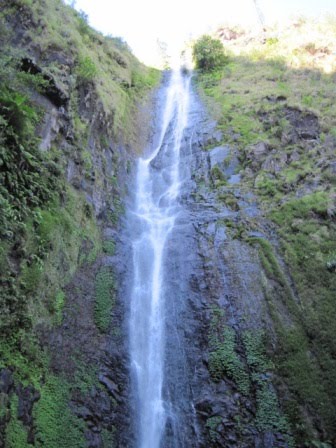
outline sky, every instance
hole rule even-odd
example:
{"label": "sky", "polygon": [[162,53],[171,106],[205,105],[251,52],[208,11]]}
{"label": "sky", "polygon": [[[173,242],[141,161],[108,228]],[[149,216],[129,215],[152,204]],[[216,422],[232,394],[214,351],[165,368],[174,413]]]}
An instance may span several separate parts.
{"label": "sky", "polygon": [[[156,65],[158,53],[157,39],[168,44],[170,51],[181,47],[184,41],[210,31],[220,24],[227,23],[258,26],[258,17],[253,0],[112,0],[75,0],[75,8],[84,11],[88,16],[90,25],[107,35],[120,36],[128,43],[137,57],[148,65]],[[283,22],[296,15],[317,16],[327,12],[336,13],[336,0],[256,0],[263,14],[267,23]],[[66,1],[71,4],[71,0]]]}

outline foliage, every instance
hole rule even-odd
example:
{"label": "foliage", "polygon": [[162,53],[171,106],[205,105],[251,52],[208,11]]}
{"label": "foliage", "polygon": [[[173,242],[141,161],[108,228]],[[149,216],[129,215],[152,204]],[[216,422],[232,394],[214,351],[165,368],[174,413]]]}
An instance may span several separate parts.
{"label": "foliage", "polygon": [[36,388],[38,388],[43,375],[46,373],[46,369],[48,362],[48,358],[44,350],[39,345],[36,336],[30,331],[20,329],[14,336],[8,337],[6,341],[2,341],[0,347],[0,368],[11,366],[14,372],[15,379],[25,385],[31,384]]}
{"label": "foliage", "polygon": [[[254,424],[257,430],[261,432],[274,431],[282,433],[290,447],[294,447],[287,419],[281,410],[276,392],[272,385],[273,371],[275,366],[270,359],[266,352],[267,340],[266,334],[261,330],[257,329],[251,330],[246,330],[241,333],[241,341],[239,341],[238,336],[234,330],[224,324],[224,314],[221,309],[213,308],[209,337],[209,371],[215,381],[228,377],[232,380],[239,391],[245,396],[255,392],[256,398],[256,413]],[[211,441],[216,440],[216,428],[221,422],[218,416],[208,420],[206,425],[209,430]]]}
{"label": "foliage", "polygon": [[264,332],[259,330],[255,331],[245,330],[242,336],[244,346],[246,354],[246,359],[247,363],[251,370],[260,374],[262,374],[273,369],[274,365],[266,354],[265,348],[266,344],[266,336]]}
{"label": "foliage", "polygon": [[236,348],[236,335],[234,330],[228,327],[224,327],[222,321],[222,314],[220,310],[213,309],[213,317],[211,323],[209,338],[210,347],[209,360],[209,370],[212,377],[217,381],[218,381],[226,375],[234,381],[241,392],[246,395],[249,391],[249,379],[243,364],[235,350]]}
{"label": "foliage", "polygon": [[217,438],[217,429],[218,425],[220,425],[222,420],[220,416],[214,416],[209,418],[208,418],[206,422],[206,428],[208,429],[209,433],[210,440],[213,442],[215,442]]}
{"label": "foliage", "polygon": [[203,35],[194,43],[193,48],[193,58],[197,69],[199,69],[206,72],[223,67],[224,65],[228,63],[228,57],[222,44],[219,39],[215,39],[208,35]]}
{"label": "foliage", "polygon": [[113,426],[111,430],[109,430],[105,428],[102,429],[102,433],[101,434],[103,443],[103,447],[114,448],[116,447],[115,442],[115,436],[116,428]]}
{"label": "foliage", "polygon": [[249,381],[248,376],[244,369],[244,367],[235,350],[235,332],[230,328],[224,328],[222,335],[222,341],[213,346],[209,356],[209,370],[214,379],[220,380],[225,374],[237,384],[239,391],[246,395],[249,393]]}
{"label": "foliage", "polygon": [[57,292],[55,299],[55,321],[57,325],[60,325],[62,322],[62,315],[66,297],[64,291],[61,290]]}
{"label": "foliage", "polygon": [[36,439],[36,447],[58,448],[61,446],[65,448],[82,448],[85,444],[83,432],[85,423],[73,415],[69,406],[70,387],[66,380],[59,377],[49,375],[47,380],[41,391],[41,397],[34,408],[34,415],[36,423],[36,428],[37,432]]}
{"label": "foliage", "polygon": [[111,321],[111,314],[113,307],[115,299],[115,282],[114,277],[112,271],[108,268],[101,268],[96,277],[95,284],[95,307],[94,314],[95,322],[97,326],[101,332],[107,332]]}
{"label": "foliage", "polygon": [[262,331],[259,330],[255,331],[245,331],[242,336],[246,357],[247,364],[250,370],[252,380],[256,389],[256,411],[255,424],[257,429],[262,432],[269,431],[275,431],[283,433],[289,447],[294,447],[294,442],[290,433],[288,420],[282,413],[276,391],[272,383],[272,372],[275,366],[266,354],[265,345],[266,347],[266,334]]}
{"label": "foliage", "polygon": [[[264,381],[261,386],[257,391],[256,397],[257,403],[256,423],[256,427],[261,431],[268,431],[270,430],[287,433],[289,432],[288,423],[287,419],[279,413],[279,405],[278,400],[276,394],[271,385]],[[290,437],[290,442],[289,446],[294,446],[292,441]]]}
{"label": "foliage", "polygon": [[103,252],[110,256],[113,256],[115,253],[115,242],[112,240],[107,239],[103,241]]}
{"label": "foliage", "polygon": [[10,414],[10,420],[8,425],[6,428],[5,438],[6,448],[29,448],[31,445],[27,441],[28,435],[27,430],[24,426],[22,422],[18,418],[18,399],[16,395],[11,399]]}
{"label": "foliage", "polygon": [[[95,382],[95,374],[85,365],[82,370],[76,365],[75,378],[71,380],[52,374],[47,352],[48,337],[36,337],[37,324],[41,334],[46,335],[53,325],[61,325],[65,300],[65,288],[82,262],[92,263],[101,252],[101,235],[97,220],[85,195],[67,183],[64,173],[69,160],[74,160],[87,173],[93,169],[92,152],[87,150],[89,136],[96,138],[91,126],[93,118],[84,111],[81,101],[88,92],[96,103],[96,109],[102,120],[105,149],[123,139],[125,143],[135,141],[135,107],[159,81],[160,72],[145,68],[131,53],[127,45],[114,38],[106,38],[88,26],[86,15],[77,12],[59,0],[47,0],[40,2],[29,0],[17,0],[1,5],[0,20],[0,204],[0,267],[1,271],[0,328],[0,368],[12,366],[16,384],[32,385],[41,392],[41,399],[33,406],[34,428],[37,432],[36,446],[77,448],[85,446],[84,423],[73,415],[71,409],[71,393],[74,388],[86,394]],[[94,316],[100,329],[105,332],[109,324],[114,297],[114,281],[112,276],[105,277],[101,271],[96,278],[96,305]],[[51,147],[40,149],[40,141],[37,137],[45,127],[49,101],[54,102],[53,94],[62,99],[62,106],[57,117],[59,125],[66,116],[66,127],[52,137]],[[27,431],[17,416],[17,400],[14,392],[11,407],[12,418],[6,428],[6,447],[26,448]],[[95,150],[102,161],[104,173],[95,180],[97,190],[108,183],[103,151],[97,137]],[[36,48],[43,57],[38,59],[37,73],[24,66],[23,60],[34,57]],[[104,429],[102,436],[107,446],[112,446],[114,428]],[[108,242],[104,249],[111,254],[114,250],[114,243]],[[115,220],[122,207],[119,202],[115,208]],[[118,197],[118,185],[114,184],[113,196]],[[113,170],[117,172],[118,163],[113,159]]]}
{"label": "foliage", "polygon": [[77,73],[80,80],[82,82],[92,81],[96,76],[97,74],[97,69],[95,64],[89,56],[86,56],[79,59],[77,69]]}
{"label": "foliage", "polygon": [[[320,443],[328,443],[336,437],[332,421],[336,407],[331,398],[336,394],[335,367],[336,345],[334,335],[336,331],[334,316],[336,312],[335,293],[336,286],[335,265],[336,238],[335,215],[335,183],[331,171],[335,141],[336,107],[331,98],[334,87],[334,64],[328,55],[335,50],[334,25],[306,20],[282,30],[267,29],[263,34],[263,40],[250,34],[225,42],[230,55],[230,62],[220,70],[198,74],[198,84],[224,135],[224,141],[240,149],[240,161],[243,166],[241,188],[254,192],[266,217],[272,220],[277,236],[271,244],[266,239],[247,238],[257,249],[262,266],[265,295],[279,344],[273,358],[274,365],[287,389],[281,392],[281,401],[286,411],[298,445],[311,445],[317,431],[325,432]],[[259,428],[261,416],[273,402],[272,389],[265,386],[258,391],[257,400],[265,404],[258,413]],[[253,152],[254,145],[261,141],[267,142],[271,152],[258,162]],[[315,122],[316,136],[310,141],[301,136],[297,126],[310,127],[308,116]],[[220,194],[217,199],[228,201],[227,194]],[[298,47],[298,34],[303,38]]]}
{"label": "foliage", "polygon": [[227,180],[224,173],[221,170],[216,164],[212,169],[211,172],[211,176],[215,187],[219,187],[222,186],[227,185]]}
{"label": "foliage", "polygon": [[35,110],[29,105],[27,97],[14,91],[5,88],[0,91],[0,164],[1,168],[0,179],[1,183],[0,198],[3,211],[0,223],[2,237],[14,239],[16,232],[24,230],[23,222],[31,213],[33,208],[42,205],[53,196],[58,187],[58,182],[57,178],[59,173],[53,162],[48,160],[38,149],[38,143],[34,135],[34,130],[37,118]]}
{"label": "foliage", "polygon": [[218,195],[218,199],[222,202],[224,202],[226,206],[233,210],[237,211],[239,210],[239,206],[237,198],[236,198],[232,192],[227,192],[223,193],[219,193]]}
{"label": "foliage", "polygon": [[138,91],[141,92],[141,90],[155,87],[157,84],[160,78],[160,73],[157,69],[149,68],[147,73],[142,73],[138,71],[133,71],[132,74],[131,82],[131,86]]}

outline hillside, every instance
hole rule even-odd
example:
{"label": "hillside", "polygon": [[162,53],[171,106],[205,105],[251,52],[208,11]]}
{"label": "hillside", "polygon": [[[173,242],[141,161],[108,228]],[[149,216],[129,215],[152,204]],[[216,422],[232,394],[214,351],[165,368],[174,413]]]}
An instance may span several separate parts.
{"label": "hillside", "polygon": [[[215,35],[223,43],[227,56],[226,64],[222,68],[198,73],[196,83],[222,133],[221,145],[227,145],[230,150],[223,166],[214,168],[213,177],[219,203],[223,201],[231,210],[238,210],[239,218],[234,222],[226,220],[235,238],[257,248],[263,269],[265,298],[275,329],[272,345],[265,344],[275,367],[277,387],[282,407],[288,418],[298,446],[332,446],[335,442],[335,362],[336,348],[335,344],[336,240],[336,191],[335,187],[336,171],[335,159],[336,145],[335,75],[336,65],[336,23],[333,17],[318,21],[299,19],[284,28],[270,28],[258,33],[224,25]],[[255,197],[272,236],[270,245],[264,238],[261,219],[239,212],[241,202],[247,200],[248,194]],[[231,184],[225,174],[231,164],[239,181]],[[211,152],[213,145],[204,150]]]}
{"label": "hillside", "polygon": [[[11,0],[0,4],[0,290],[0,448],[124,448],[145,447],[214,448],[330,448],[336,445],[336,341],[336,180],[336,21],[331,16],[317,22],[301,18],[283,27],[268,28],[259,33],[226,25],[217,31],[214,52],[203,46],[208,58],[200,69],[161,72],[140,64],[122,39],[103,35],[89,27],[87,17],[58,0]],[[151,157],[137,161],[144,150]]]}
{"label": "hillside", "polygon": [[[115,350],[116,337],[110,336],[112,306],[115,302],[115,283],[111,258],[114,253],[117,223],[122,210],[121,198],[126,194],[126,182],[136,154],[146,140],[146,118],[150,113],[147,105],[150,92],[159,80],[160,73],[141,65],[121,39],[102,35],[89,27],[86,17],[58,0],[12,0],[0,4],[0,175],[1,227],[0,264],[1,270],[0,339],[0,447],[15,448],[30,446],[65,447],[83,446],[86,440],[96,444],[104,438],[111,443],[116,417],[113,409],[119,406],[105,393],[110,381],[101,371],[111,362],[105,347]],[[91,418],[96,413],[102,421],[102,435],[96,436]],[[113,311],[115,317],[114,330],[117,335],[121,312],[116,305]],[[113,372],[114,378],[123,375],[122,362]],[[104,406],[110,409],[107,416],[99,414]]]}

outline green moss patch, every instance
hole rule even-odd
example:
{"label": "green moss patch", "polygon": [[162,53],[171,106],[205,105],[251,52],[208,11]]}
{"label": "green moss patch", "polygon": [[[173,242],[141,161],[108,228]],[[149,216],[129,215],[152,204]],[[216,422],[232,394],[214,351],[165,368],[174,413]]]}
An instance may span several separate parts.
{"label": "green moss patch", "polygon": [[96,277],[95,284],[95,301],[94,316],[95,322],[100,331],[105,332],[108,330],[110,325],[112,316],[111,315],[112,311],[115,301],[115,281],[113,273],[108,267],[101,268]]}
{"label": "green moss patch", "polygon": [[49,376],[47,381],[42,389],[40,399],[34,408],[34,415],[36,423],[37,432],[36,441],[36,447],[43,447],[58,448],[61,446],[65,448],[82,448],[85,446],[84,433],[84,422],[73,415],[69,406],[70,386],[67,381],[59,377]]}

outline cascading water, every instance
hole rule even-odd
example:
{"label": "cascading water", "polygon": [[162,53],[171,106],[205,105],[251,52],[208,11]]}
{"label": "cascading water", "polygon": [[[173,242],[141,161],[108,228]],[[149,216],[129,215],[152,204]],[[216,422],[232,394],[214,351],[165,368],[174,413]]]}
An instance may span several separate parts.
{"label": "cascading water", "polygon": [[130,328],[130,352],[137,399],[136,409],[138,417],[139,434],[137,443],[140,448],[159,448],[162,439],[170,406],[163,398],[165,351],[165,337],[164,268],[165,246],[168,236],[173,229],[178,208],[180,150],[184,130],[187,125],[190,77],[177,70],[172,72],[169,84],[166,91],[166,100],[161,122],[161,130],[158,143],[147,158],[141,158],[138,163],[135,204],[136,234],[133,243],[133,266],[134,278],[131,299]]}

